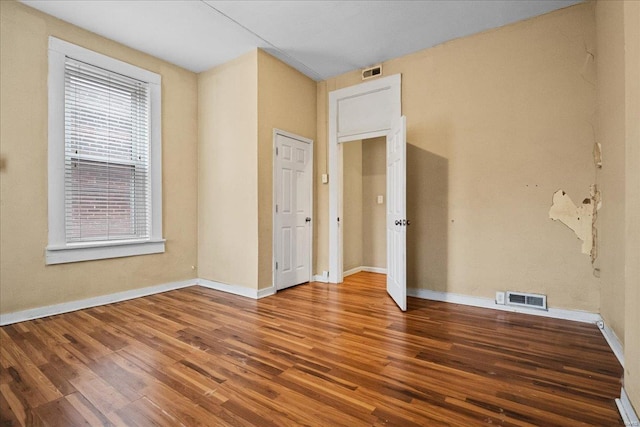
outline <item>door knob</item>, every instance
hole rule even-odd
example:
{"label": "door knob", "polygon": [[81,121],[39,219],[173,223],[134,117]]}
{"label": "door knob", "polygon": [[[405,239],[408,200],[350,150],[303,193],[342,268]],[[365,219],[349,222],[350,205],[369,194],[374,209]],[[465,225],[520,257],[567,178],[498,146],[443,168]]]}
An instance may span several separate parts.
{"label": "door knob", "polygon": [[395,223],[396,227],[397,226],[401,225],[401,221],[400,220],[396,220]]}
{"label": "door knob", "polygon": [[306,217],[305,222],[310,222],[311,220],[311,218],[310,217]]}

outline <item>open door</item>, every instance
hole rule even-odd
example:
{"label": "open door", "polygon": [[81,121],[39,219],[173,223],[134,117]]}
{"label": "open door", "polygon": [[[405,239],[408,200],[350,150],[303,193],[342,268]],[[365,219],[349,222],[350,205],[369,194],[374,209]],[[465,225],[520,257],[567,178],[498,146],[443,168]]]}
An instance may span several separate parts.
{"label": "open door", "polygon": [[406,218],[406,117],[402,116],[394,120],[390,132],[387,136],[387,213],[386,218],[387,240],[387,291],[402,311],[406,311],[407,307],[406,290],[406,233],[409,222]]}

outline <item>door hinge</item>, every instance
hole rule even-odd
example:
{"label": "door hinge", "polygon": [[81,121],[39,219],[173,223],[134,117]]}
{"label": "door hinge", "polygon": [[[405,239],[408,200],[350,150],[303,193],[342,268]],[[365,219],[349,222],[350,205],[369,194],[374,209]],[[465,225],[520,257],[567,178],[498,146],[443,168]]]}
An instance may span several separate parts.
{"label": "door hinge", "polygon": [[278,155],[278,148],[277,146],[275,150],[276,156]]}
{"label": "door hinge", "polygon": [[278,262],[276,262],[275,265],[275,269],[278,270]]}
{"label": "door hinge", "polygon": [[278,205],[276,204],[275,208],[275,212],[278,213]]}

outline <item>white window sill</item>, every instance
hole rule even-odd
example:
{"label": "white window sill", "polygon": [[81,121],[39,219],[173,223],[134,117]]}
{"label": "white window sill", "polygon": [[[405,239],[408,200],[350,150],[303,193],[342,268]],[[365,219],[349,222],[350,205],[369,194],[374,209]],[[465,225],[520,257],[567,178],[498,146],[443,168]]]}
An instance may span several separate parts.
{"label": "white window sill", "polygon": [[51,246],[46,249],[46,264],[49,265],[103,259],[134,256],[161,253],[165,253],[165,240],[149,241],[133,242],[129,241],[115,242],[110,242],[102,244],[86,244],[68,245],[65,247],[55,247]]}

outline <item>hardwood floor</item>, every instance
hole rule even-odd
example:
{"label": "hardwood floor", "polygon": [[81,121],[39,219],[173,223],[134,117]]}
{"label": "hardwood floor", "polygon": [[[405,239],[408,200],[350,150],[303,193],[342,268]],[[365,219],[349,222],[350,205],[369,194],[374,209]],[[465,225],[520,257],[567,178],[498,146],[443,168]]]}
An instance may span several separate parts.
{"label": "hardwood floor", "polygon": [[361,273],[348,277],[343,285],[312,283],[285,290],[272,297],[257,301],[194,286],[148,297],[3,327],[0,331],[0,425],[111,425],[144,426],[154,425],[259,426],[472,426],[476,425],[527,426],[623,425],[613,399],[619,395],[622,370],[596,326],[410,298],[408,312],[401,313],[386,294],[383,275]]}

